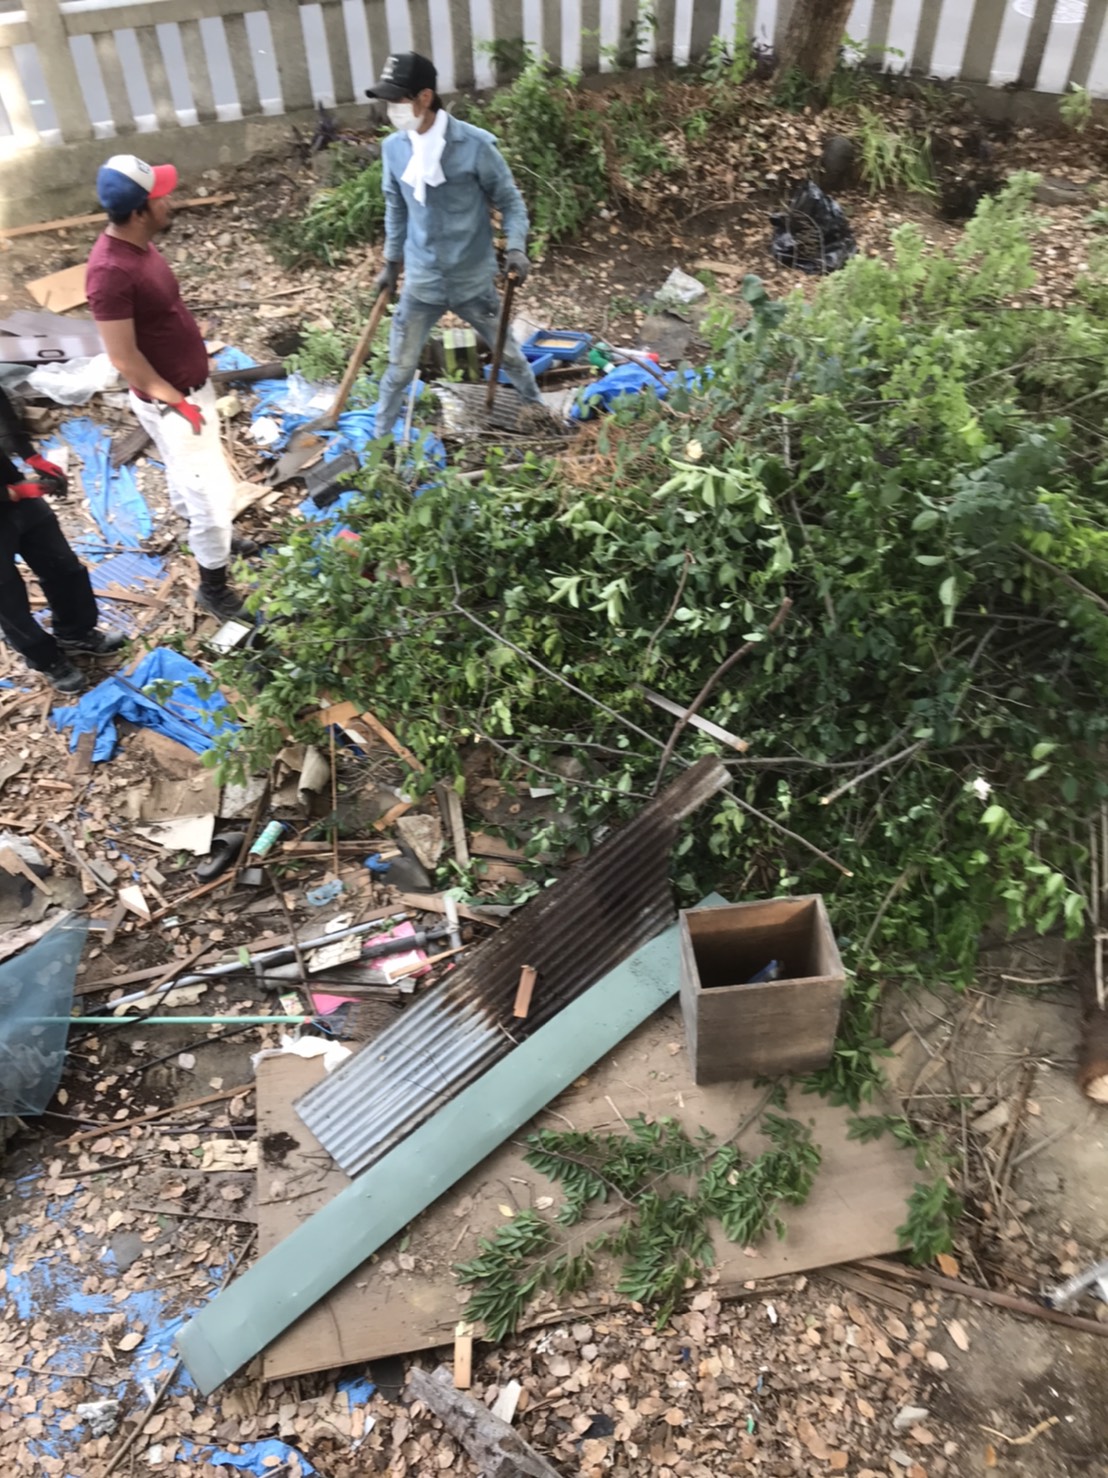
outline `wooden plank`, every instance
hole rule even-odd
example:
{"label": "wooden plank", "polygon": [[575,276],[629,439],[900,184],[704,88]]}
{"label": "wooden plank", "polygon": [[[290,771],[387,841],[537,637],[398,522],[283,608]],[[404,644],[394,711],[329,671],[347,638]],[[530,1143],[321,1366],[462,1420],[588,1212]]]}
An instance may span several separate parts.
{"label": "wooden plank", "polygon": [[537,975],[535,968],[529,965],[524,965],[521,969],[519,986],[513,1008],[513,1017],[520,1019],[525,1019],[529,1013],[532,998]]}
{"label": "wooden plank", "polygon": [[719,33],[720,13],[720,0],[693,0],[689,47],[689,63],[699,61],[707,55],[712,39]]}
{"label": "wooden plank", "polygon": [[36,0],[27,13],[42,70],[64,142],[71,143],[92,139],[94,131],[84,100],[78,74],[69,43],[66,21],[62,16],[58,0]]}
{"label": "wooden plank", "polygon": [[440,782],[435,788],[440,811],[451,835],[455,859],[462,871],[469,867],[471,858],[468,845],[463,811],[460,798],[452,786]]}
{"label": "wooden plank", "polygon": [[429,0],[408,0],[408,9],[413,51],[432,59],[434,54],[429,6]]}
{"label": "wooden plank", "polygon": [[[438,913],[445,916],[445,908],[441,894],[425,894],[410,892],[400,892],[398,896],[400,903],[408,910]],[[456,906],[459,918],[494,929],[501,927],[497,919],[489,918],[464,903],[458,902]]]}
{"label": "wooden plank", "polygon": [[455,1329],[453,1369],[453,1381],[455,1389],[468,1390],[472,1384],[473,1346],[473,1326],[465,1321],[460,1321]]}
{"label": "wooden plank", "polygon": [[618,0],[616,70],[633,70],[637,65],[638,47],[641,39],[638,32],[639,14],[638,0]]}
{"label": "wooden plank", "polygon": [[7,115],[16,144],[21,147],[37,145],[41,140],[29,106],[22,80],[15,62],[13,51],[7,46],[0,49],[0,100]]}
{"label": "wooden plank", "polygon": [[544,57],[555,67],[562,67],[562,18],[559,0],[541,0],[539,46]]}
{"label": "wooden plank", "polygon": [[867,40],[867,58],[871,64],[883,70],[885,66],[886,56],[893,4],[893,0],[874,0],[873,8]]}
{"label": "wooden plank", "polygon": [[[364,0],[367,29],[370,45],[371,57],[374,79],[378,77],[391,50],[386,5],[385,0]],[[452,24],[455,28],[455,38],[457,38],[459,21],[452,13]],[[469,67],[468,80],[472,82],[473,70],[471,57]],[[457,59],[455,81],[458,86]]]}
{"label": "wooden plank", "polygon": [[53,902],[53,896],[46,884],[31,869],[23,860],[12,846],[0,847],[0,870],[13,877],[18,876],[31,883],[34,888],[44,894],[47,899]]}
{"label": "wooden plank", "polygon": [[1108,0],[1088,0],[1087,8],[1076,43],[1067,84],[1082,87],[1087,86],[1093,61],[1096,55],[1108,7]]}
{"label": "wooden plank", "polygon": [[83,262],[27,283],[27,290],[37,303],[44,307],[60,313],[88,302],[85,284],[86,264]]}
{"label": "wooden plank", "polygon": [[923,0],[911,60],[911,72],[924,76],[930,75],[931,71],[933,54],[943,10],[943,0]]}
{"label": "wooden plank", "polygon": [[581,0],[581,30],[580,71],[585,75],[597,74],[600,69],[600,0]]}
{"label": "wooden plank", "polygon": [[1053,22],[1056,0],[1037,0],[1018,77],[1018,87],[1032,89],[1036,87],[1041,66]]}
{"label": "wooden plank", "polygon": [[179,23],[179,29],[189,85],[198,124],[216,120],[216,111],[208,61],[199,22],[195,20],[187,20]]}
{"label": "wooden plank", "polygon": [[369,726],[388,747],[412,769],[419,773],[424,773],[426,768],[407,747],[403,745],[389,729],[370,711],[364,711],[360,716],[360,720]]}
{"label": "wooden plank", "polygon": [[989,83],[995,55],[1006,8],[1006,0],[976,0],[967,36],[960,75],[962,80]]}
{"label": "wooden plank", "polygon": [[280,80],[283,103],[286,113],[312,107],[313,101],[306,46],[300,14],[299,0],[267,0],[266,8]]}
{"label": "wooden plank", "polygon": [[[270,1380],[448,1344],[459,1314],[458,1291],[450,1266],[473,1252],[478,1238],[490,1234],[505,1220],[497,1207],[505,1201],[505,1186],[521,1207],[556,1191],[523,1161],[521,1150],[506,1143],[405,1230],[422,1269],[417,1276],[388,1272],[387,1263],[396,1261],[397,1243],[386,1244],[375,1261],[359,1267],[263,1354],[263,1375]],[[892,1250],[916,1176],[912,1156],[895,1147],[889,1135],[867,1146],[847,1139],[850,1112],[791,1090],[790,1110],[811,1119],[825,1159],[807,1205],[787,1212],[787,1238],[763,1243],[754,1259],[719,1236],[716,1242],[722,1295],[737,1296],[748,1278],[764,1279],[851,1259],[853,1247],[882,1246]],[[685,1056],[669,1049],[682,1035],[676,1008],[671,1005],[588,1070],[588,1083],[569,1088],[523,1130],[564,1126],[563,1114],[580,1130],[613,1126],[616,1112],[678,1117],[694,1137],[702,1124],[723,1140],[729,1138],[762,1099],[762,1090],[747,1082],[699,1089],[692,1085]],[[282,1167],[259,1168],[259,1246],[263,1255],[297,1232],[298,1226],[352,1184],[331,1164],[321,1173],[318,1143],[300,1122],[290,1104],[323,1076],[320,1065],[289,1058],[259,1064],[257,1110],[259,1143],[270,1134],[288,1134],[299,1142]],[[268,1190],[275,1179],[309,1195],[276,1201]],[[752,1154],[762,1145],[753,1136],[740,1147]]]}
{"label": "wooden plank", "polygon": [[[66,217],[39,223],[32,223],[0,230],[0,238],[4,240],[41,233],[90,225],[98,226],[104,224],[104,214],[100,213]],[[235,201],[237,197],[233,192],[211,196],[191,198],[174,202],[174,213],[187,209],[224,205]],[[92,324],[92,320],[59,319],[59,323],[72,331],[84,331],[85,324]],[[233,371],[224,373],[226,377],[235,375]]]}
{"label": "wooden plank", "polygon": [[354,100],[353,80],[350,59],[350,52],[342,3],[327,3],[322,6],[323,21],[330,66],[335,104],[340,104]]}
{"label": "wooden plank", "polygon": [[97,61],[108,102],[110,116],[118,135],[133,132],[136,127],[129,95],[127,91],[122,64],[119,57],[115,31],[103,31],[93,37]]}
{"label": "wooden plank", "polygon": [[226,17],[224,24],[227,44],[231,59],[236,91],[242,117],[254,116],[260,112],[260,100],[252,47],[242,14]]}
{"label": "wooden plank", "polygon": [[676,0],[656,0],[654,10],[655,16],[654,39],[654,60],[659,65],[665,65],[671,62],[673,57],[676,17]]}
{"label": "wooden plank", "polygon": [[[464,91],[473,88],[475,81],[472,17],[470,11],[470,0],[455,0],[448,10],[450,22],[454,87],[456,91]],[[558,0],[549,0],[550,4],[558,5]]]}
{"label": "wooden plank", "polygon": [[155,114],[160,128],[173,129],[180,126],[173,100],[167,71],[159,37],[154,26],[148,25],[137,29],[135,33],[148,86],[155,110]]}
{"label": "wooden plank", "polygon": [[[72,11],[65,16],[65,26],[69,36],[94,35],[107,29],[115,30],[138,29],[162,18],[156,10],[152,16],[152,7],[148,0],[138,0],[138,3],[107,7],[100,6],[86,11]],[[173,0],[171,15],[167,13],[164,19],[181,23],[209,18],[225,17],[261,8],[260,0]]]}

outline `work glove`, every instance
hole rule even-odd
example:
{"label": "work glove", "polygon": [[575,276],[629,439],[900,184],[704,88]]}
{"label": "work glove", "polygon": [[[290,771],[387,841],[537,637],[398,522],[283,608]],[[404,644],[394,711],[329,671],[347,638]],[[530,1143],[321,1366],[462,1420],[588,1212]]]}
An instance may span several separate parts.
{"label": "work glove", "polygon": [[44,478],[61,484],[67,488],[68,482],[65,471],[39,454],[36,454],[26,459],[27,465],[32,468]]}
{"label": "work glove", "polygon": [[32,481],[27,481],[7,485],[6,491],[7,499],[13,502],[18,502],[41,497],[48,490],[46,482]]}
{"label": "work glove", "polygon": [[374,284],[375,290],[378,295],[387,288],[390,296],[396,293],[401,270],[403,265],[401,261],[386,261]]}
{"label": "work glove", "polygon": [[514,274],[520,284],[524,283],[530,271],[531,264],[525,252],[517,249],[507,250],[505,261],[506,272],[510,275]]}
{"label": "work glove", "polygon": [[185,398],[177,403],[166,404],[166,410],[179,415],[188,422],[192,429],[194,435],[199,436],[204,423],[204,419],[200,408]]}

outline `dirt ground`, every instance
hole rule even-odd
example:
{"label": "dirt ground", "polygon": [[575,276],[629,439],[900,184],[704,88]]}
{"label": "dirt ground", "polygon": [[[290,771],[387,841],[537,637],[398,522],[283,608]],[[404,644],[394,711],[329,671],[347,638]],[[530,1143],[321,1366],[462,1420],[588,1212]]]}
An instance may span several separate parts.
{"label": "dirt ground", "polygon": [[[524,1386],[516,1427],[565,1474],[699,1478],[703,1475],[847,1472],[852,1478],[1106,1474],[1108,1341],[857,1268],[780,1280],[722,1304],[709,1285],[660,1333],[641,1309],[570,1310],[549,1328],[478,1350],[472,1395],[491,1404],[511,1379]],[[118,1396],[126,1420],[172,1365],[164,1335],[251,1255],[256,1169],[250,1053],[276,1041],[276,1030],[219,1035],[186,1025],[72,1036],[64,1082],[47,1115],[15,1131],[3,1159],[0,1294],[0,1442],[4,1472],[102,1478],[120,1433],[92,1438],[76,1403]],[[942,988],[888,1003],[892,1085],[919,1127],[943,1133],[958,1155],[954,1178],[967,1204],[953,1263],[963,1281],[1032,1298],[1102,1255],[1108,1208],[1105,1119],[1072,1082],[1078,1014],[1060,951],[1043,942],[984,956],[977,988],[963,996]],[[311,909],[304,892],[328,876],[329,859],[312,859],[273,892],[194,899],[193,857],[169,854],[135,834],[127,812],[179,763],[182,784],[200,783],[199,766],[130,732],[110,763],[82,768],[48,720],[52,697],[0,650],[0,790],[0,825],[53,847],[49,889],[60,906],[88,902],[95,926],[78,981],[102,1005],[119,975],[171,968],[205,945],[218,956],[288,935],[287,904],[298,931],[396,900],[351,858],[339,870],[348,891],[331,909]],[[579,242],[554,249],[529,280],[522,306],[531,317],[648,347],[663,328],[701,354],[700,328],[657,318],[652,298],[670,270],[714,262],[712,298],[736,294],[743,271],[757,271],[773,294],[817,286],[771,260],[767,213],[781,194],[775,174],[736,183],[723,172],[696,200],[632,201],[599,216]],[[386,1361],[369,1372],[376,1394],[343,1390],[338,1375],[265,1383],[250,1369],[206,1401],[179,1375],[122,1472],[228,1473],[213,1452],[269,1438],[288,1443],[325,1476],[477,1471],[428,1413],[397,1402],[402,1373]],[[209,338],[267,359],[302,325],[357,316],[368,300],[380,253],[371,247],[338,269],[280,267],[266,223],[298,210],[314,178],[294,149],[189,183],[191,190],[236,195],[233,203],[181,213],[166,251]],[[160,469],[145,461],[137,468],[171,584],[142,622],[147,643],[180,636],[197,653],[216,624],[197,616]],[[1095,239],[1087,202],[1038,207],[1036,299],[1063,302]],[[0,308],[33,307],[25,281],[84,259],[96,233],[92,228],[14,240],[0,256]],[[840,194],[864,253],[884,253],[899,223],[914,219],[945,249],[962,230],[920,199],[879,200],[849,189]],[[996,170],[1036,165],[1086,186],[1097,181],[1102,143],[1011,132],[990,141]],[[386,809],[405,773],[385,747],[373,746],[367,761],[340,761],[338,791],[352,818]],[[150,924],[113,911],[114,888],[77,878],[47,821],[59,824],[121,884],[140,876],[157,915]],[[302,496],[296,489],[255,503],[239,526],[257,537],[280,525]],[[209,986],[192,1011],[272,1010],[272,999],[232,986]],[[0,932],[38,922],[46,902],[0,886]],[[800,117],[782,173],[802,174],[827,123]],[[399,1007],[376,1001],[358,1016],[356,1036],[372,1037]],[[116,432],[129,429],[126,410],[97,403],[92,416]],[[504,820],[505,796],[495,788],[471,823]],[[90,530],[78,499],[60,509],[71,536]],[[256,1471],[306,1472],[293,1456],[268,1454]],[[156,1108],[175,1109],[162,1125],[126,1126]],[[1074,1311],[1099,1322],[1106,1306],[1084,1297]],[[258,472],[240,437],[236,451],[245,478]],[[101,1132],[70,1148],[64,1136],[90,1128]],[[212,1093],[229,1095],[203,1109],[188,1106]],[[312,819],[290,804],[302,836]],[[485,901],[501,896],[490,868]]]}

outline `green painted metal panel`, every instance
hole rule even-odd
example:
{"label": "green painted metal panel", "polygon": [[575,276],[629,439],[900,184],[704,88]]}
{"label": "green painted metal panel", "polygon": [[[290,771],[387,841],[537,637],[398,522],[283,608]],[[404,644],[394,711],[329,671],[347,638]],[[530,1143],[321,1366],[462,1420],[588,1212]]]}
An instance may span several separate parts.
{"label": "green painted metal panel", "polygon": [[[349,1274],[679,991],[679,933],[676,923],[629,957],[478,1079],[215,1298],[179,1332],[176,1343],[188,1372],[206,1395],[265,1348]],[[713,894],[699,906],[719,905],[727,901]]]}

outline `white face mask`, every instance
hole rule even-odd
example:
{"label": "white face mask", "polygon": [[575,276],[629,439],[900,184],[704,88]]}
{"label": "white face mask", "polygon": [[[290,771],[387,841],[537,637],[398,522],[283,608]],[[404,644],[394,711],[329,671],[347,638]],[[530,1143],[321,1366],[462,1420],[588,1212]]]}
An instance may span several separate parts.
{"label": "white face mask", "polygon": [[413,131],[418,129],[420,120],[410,102],[402,101],[387,104],[387,113],[391,126],[398,131]]}

